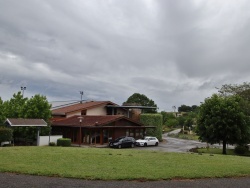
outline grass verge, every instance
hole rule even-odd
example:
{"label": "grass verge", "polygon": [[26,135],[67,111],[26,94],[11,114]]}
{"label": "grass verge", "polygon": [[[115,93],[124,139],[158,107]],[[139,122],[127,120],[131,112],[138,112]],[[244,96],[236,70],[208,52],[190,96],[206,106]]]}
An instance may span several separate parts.
{"label": "grass verge", "polygon": [[182,139],[190,140],[194,140],[198,141],[199,140],[199,136],[198,136],[194,134],[184,134],[180,133],[176,134],[171,133],[173,134],[168,134],[169,137],[177,138]]}
{"label": "grass verge", "polygon": [[36,175],[53,176],[76,178],[102,180],[134,180],[138,179],[153,180],[183,178],[204,178],[221,177],[244,176],[250,175],[250,161],[248,157],[217,155],[210,156],[209,154],[174,153],[150,151],[145,151],[134,149],[127,149],[91,148],[63,147],[34,147],[6,147],[0,148],[0,172],[11,172]]}
{"label": "grass verge", "polygon": [[[207,148],[209,149],[205,148],[198,148],[197,151],[199,153],[215,154],[222,154],[222,149],[216,148]],[[227,155],[236,155],[238,154],[235,154],[234,149],[227,149]],[[250,151],[247,152],[243,155],[241,156],[246,156],[250,157]]]}

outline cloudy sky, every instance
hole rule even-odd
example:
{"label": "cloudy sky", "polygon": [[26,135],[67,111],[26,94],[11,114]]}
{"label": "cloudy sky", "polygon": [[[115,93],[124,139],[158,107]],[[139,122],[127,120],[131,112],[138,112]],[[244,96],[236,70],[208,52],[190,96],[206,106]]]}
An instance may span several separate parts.
{"label": "cloudy sky", "polygon": [[107,0],[103,1],[93,0],[21,0],[0,0],[0,97],[4,100],[10,99],[14,93],[20,91],[20,86],[27,86],[24,96],[29,97],[36,94],[46,95],[49,101],[67,101],[80,99],[80,91],[84,91],[83,99],[94,100],[110,100],[121,105],[132,93],[140,93],[155,101],[160,110],[172,111],[172,106],[189,105],[198,105],[213,93],[217,92],[216,87],[220,87],[224,84],[237,84],[250,81],[250,0],[127,0]]}

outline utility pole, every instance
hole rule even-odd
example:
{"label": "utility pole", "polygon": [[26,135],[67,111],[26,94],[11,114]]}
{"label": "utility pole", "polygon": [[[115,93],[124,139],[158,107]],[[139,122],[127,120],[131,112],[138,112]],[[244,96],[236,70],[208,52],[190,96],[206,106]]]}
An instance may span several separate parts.
{"label": "utility pole", "polygon": [[84,93],[83,91],[80,91],[81,99],[80,103],[82,103],[82,97]]}

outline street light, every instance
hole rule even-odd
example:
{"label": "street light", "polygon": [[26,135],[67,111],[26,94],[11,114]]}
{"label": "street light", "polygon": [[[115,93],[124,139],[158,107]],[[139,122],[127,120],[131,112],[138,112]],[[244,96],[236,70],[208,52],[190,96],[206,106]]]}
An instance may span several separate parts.
{"label": "street light", "polygon": [[26,87],[24,86],[25,87],[21,86],[22,96],[24,96],[24,90],[26,90]]}
{"label": "street light", "polygon": [[81,128],[83,117],[81,115],[79,118],[78,116],[80,125],[79,128],[79,148],[81,145]]}

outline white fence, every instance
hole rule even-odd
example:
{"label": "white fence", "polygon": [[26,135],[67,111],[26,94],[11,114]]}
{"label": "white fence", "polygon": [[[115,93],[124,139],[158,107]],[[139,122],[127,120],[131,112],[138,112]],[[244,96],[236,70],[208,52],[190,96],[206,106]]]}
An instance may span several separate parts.
{"label": "white fence", "polygon": [[49,145],[50,142],[54,142],[56,144],[57,143],[57,139],[62,138],[62,135],[53,135],[49,136],[39,136],[38,146],[44,146]]}

